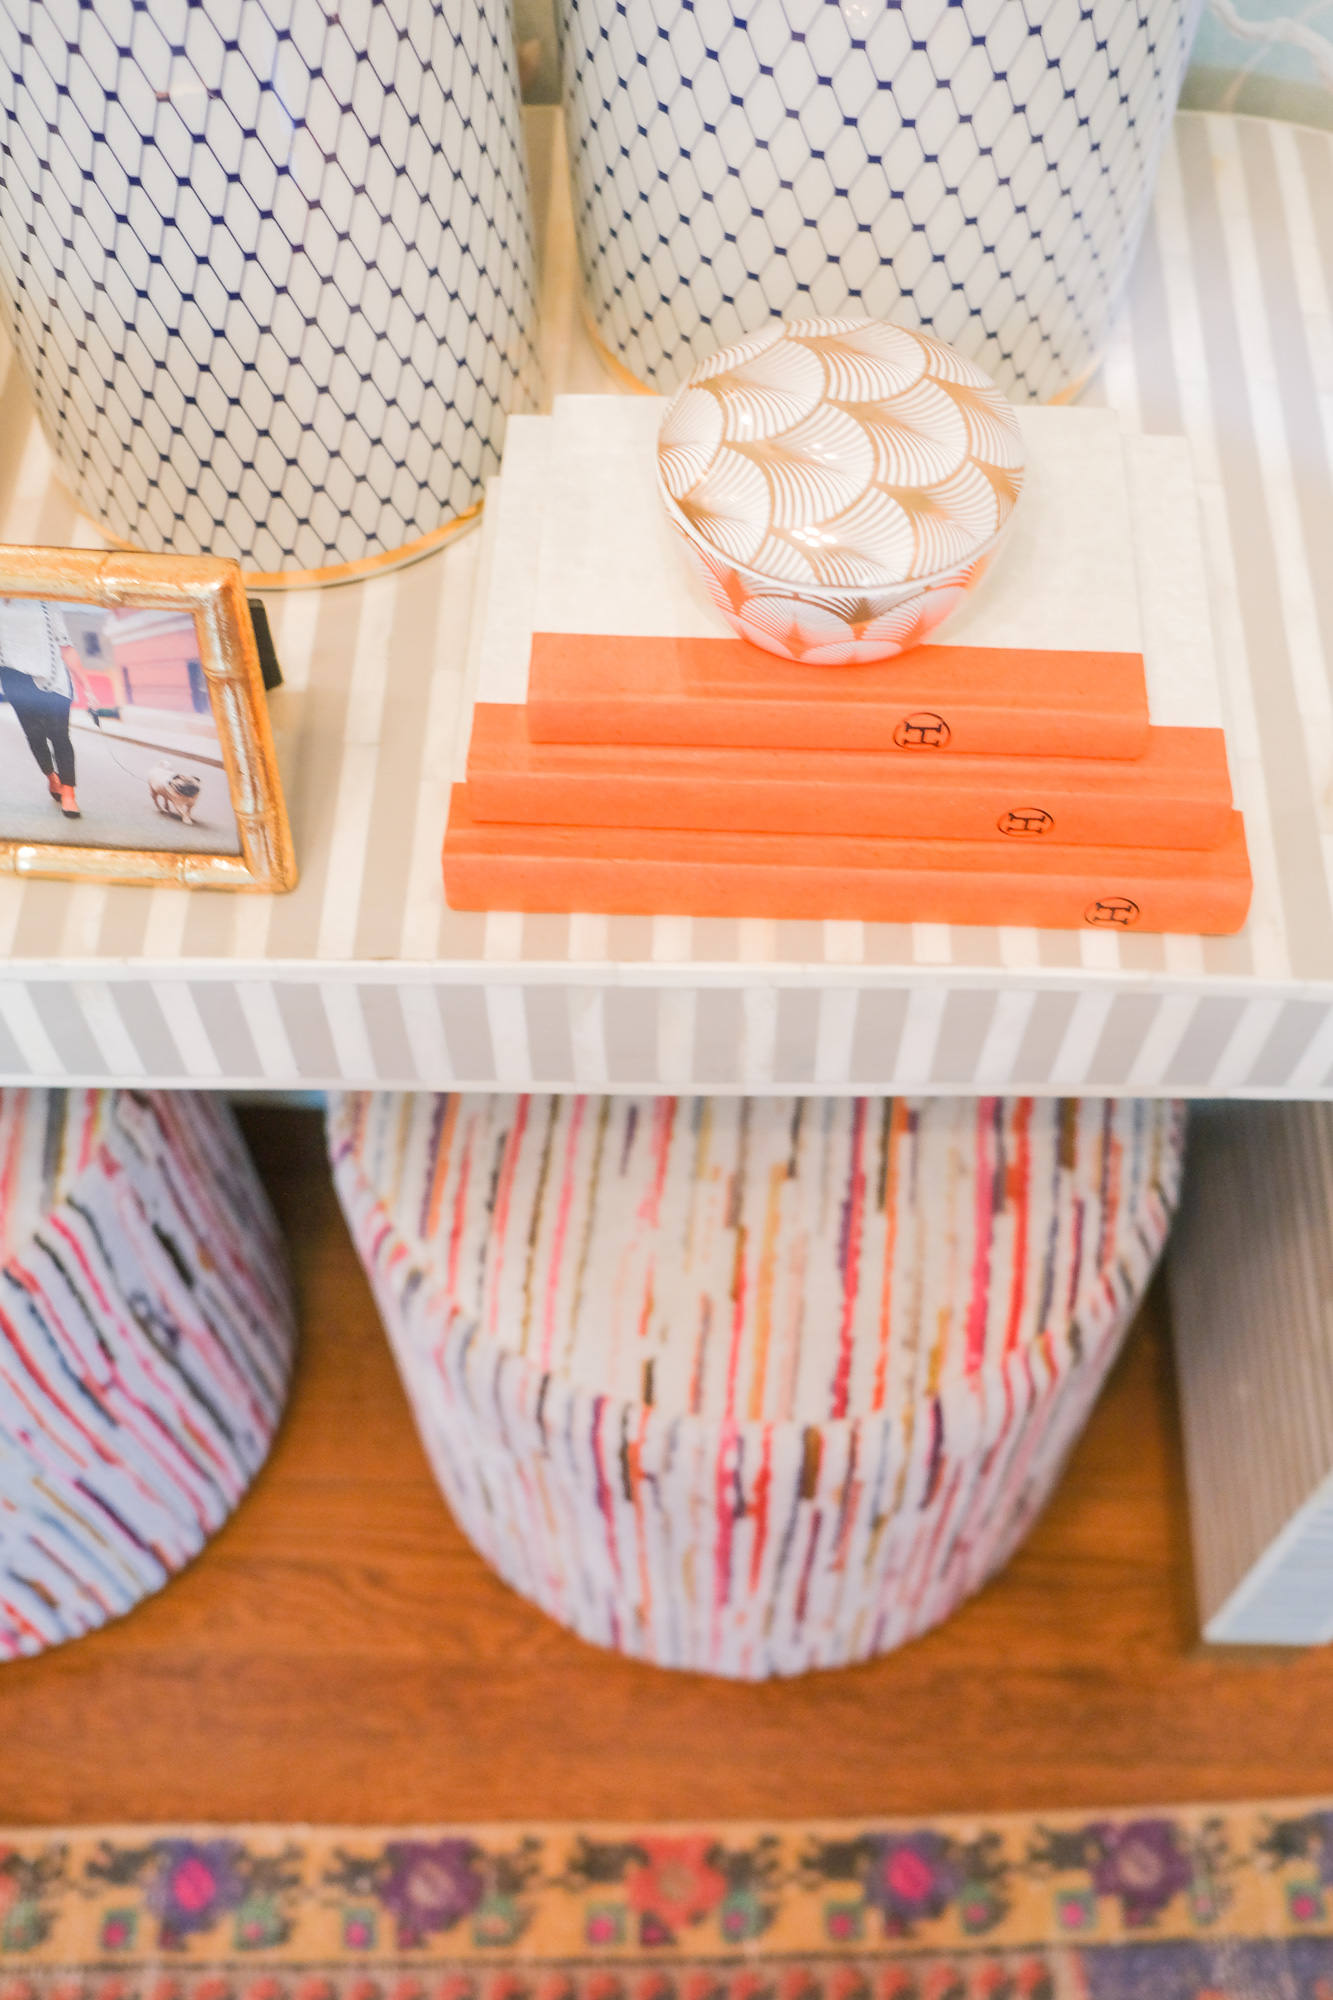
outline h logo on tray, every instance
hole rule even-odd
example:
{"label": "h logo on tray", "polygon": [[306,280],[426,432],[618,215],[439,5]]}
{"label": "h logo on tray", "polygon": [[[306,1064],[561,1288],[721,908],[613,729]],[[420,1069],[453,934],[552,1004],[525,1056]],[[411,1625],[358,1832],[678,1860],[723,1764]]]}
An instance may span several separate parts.
{"label": "h logo on tray", "polygon": [[1085,921],[1090,925],[1130,928],[1137,920],[1140,913],[1138,905],[1129,898],[1117,896],[1099,898],[1089,906],[1085,913]]}
{"label": "h logo on tray", "polygon": [[951,733],[948,723],[940,716],[932,712],[917,712],[903,718],[895,728],[893,740],[898,748],[915,748],[942,749],[948,745]]}
{"label": "h logo on tray", "polygon": [[1022,808],[1008,811],[1001,816],[998,822],[998,830],[1005,835],[1024,837],[1043,835],[1054,828],[1053,816],[1041,808]]}

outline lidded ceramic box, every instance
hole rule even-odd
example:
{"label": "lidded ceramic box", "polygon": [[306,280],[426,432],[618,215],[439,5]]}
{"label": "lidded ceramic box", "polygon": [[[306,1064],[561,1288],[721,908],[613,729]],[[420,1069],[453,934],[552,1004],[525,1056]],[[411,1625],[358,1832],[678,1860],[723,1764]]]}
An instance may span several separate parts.
{"label": "lidded ceramic box", "polygon": [[1025,457],[1013,408],[983,370],[934,338],[880,320],[826,319],[775,323],[700,363],[668,405],[659,433],[658,472],[667,513],[710,597],[740,636],[774,654],[813,665],[866,663],[894,656],[921,641],[963,601],[1003,538],[1021,490]]}

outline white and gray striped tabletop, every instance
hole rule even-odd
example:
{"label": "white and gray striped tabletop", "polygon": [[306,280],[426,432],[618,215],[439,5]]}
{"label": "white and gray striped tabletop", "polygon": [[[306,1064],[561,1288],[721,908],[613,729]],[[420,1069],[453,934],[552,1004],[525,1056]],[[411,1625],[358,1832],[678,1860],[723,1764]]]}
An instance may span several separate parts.
{"label": "white and gray striped tabletop", "polygon": [[[1188,436],[1200,481],[1230,715],[1232,764],[1256,876],[1249,926],[1233,939],[977,928],[451,912],[443,905],[440,860],[480,537],[384,580],[269,600],[286,687],[272,699],[303,880],[281,899],[0,879],[0,1080],[311,1086],[335,1083],[621,1089],[1117,1092],[1333,1096],[1333,136],[1267,121],[1189,112],[1178,117],[1134,284],[1114,347],[1087,399],[1113,404],[1133,428]],[[0,401],[0,534],[6,541],[95,542],[52,468],[25,391],[11,365]],[[598,387],[577,329],[574,263],[556,131],[543,289],[549,389]]]}

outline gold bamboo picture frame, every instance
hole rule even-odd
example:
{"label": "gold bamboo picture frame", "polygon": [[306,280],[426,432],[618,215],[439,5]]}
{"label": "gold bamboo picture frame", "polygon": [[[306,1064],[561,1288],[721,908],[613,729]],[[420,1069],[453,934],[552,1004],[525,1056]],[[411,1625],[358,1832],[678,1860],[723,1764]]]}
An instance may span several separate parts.
{"label": "gold bamboo picture frame", "polygon": [[[156,885],[276,893],[295,887],[297,870],[275,752],[254,625],[239,564],[224,558],[0,545],[0,806],[0,873],[91,881],[106,885]],[[93,706],[85,646],[101,642],[86,636],[116,621],[127,630],[133,613],[157,614],[156,627],[177,634],[175,665],[188,670],[189,707],[179,725],[194,738],[172,734],[170,712],[144,704],[134,712],[156,718],[133,735],[119,706]],[[16,671],[14,633],[47,633],[45,659],[66,661],[57,692],[79,683],[80,755],[117,787],[117,809],[87,814],[73,784],[72,703],[59,704],[41,678]],[[127,672],[108,664],[103,685],[127,686]],[[142,848],[126,840],[142,819],[145,835]],[[168,748],[157,764],[142,767],[163,741]],[[193,816],[202,798],[209,810],[202,826]],[[178,676],[166,692],[182,707]],[[26,837],[40,821],[52,837]],[[53,715],[48,742],[42,715]],[[207,845],[216,826],[219,852]],[[35,693],[19,694],[31,678]]]}

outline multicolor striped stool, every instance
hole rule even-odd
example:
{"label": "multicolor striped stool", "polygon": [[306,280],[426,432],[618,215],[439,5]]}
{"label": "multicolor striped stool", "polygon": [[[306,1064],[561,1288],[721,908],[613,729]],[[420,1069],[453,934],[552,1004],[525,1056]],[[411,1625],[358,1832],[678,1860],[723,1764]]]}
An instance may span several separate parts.
{"label": "multicolor striped stool", "polygon": [[0,1662],[79,1636],[129,1609],[189,1561],[233,1510],[265,1458],[284,1404],[296,1333],[292,1301],[276,1223],[224,1099],[203,1093],[0,1090]]}
{"label": "multicolor striped stool", "polygon": [[939,1621],[1003,1563],[1044,1501],[1117,1350],[1162,1247],[1177,1197],[1185,1123],[1179,1105],[1143,1100],[672,1099],[347,1094],[330,1102],[330,1143],[339,1195],[372,1282],[439,1483],[466,1534],[509,1583],[587,1639],[663,1664],[750,1679],[845,1663],[891,1648]]}

